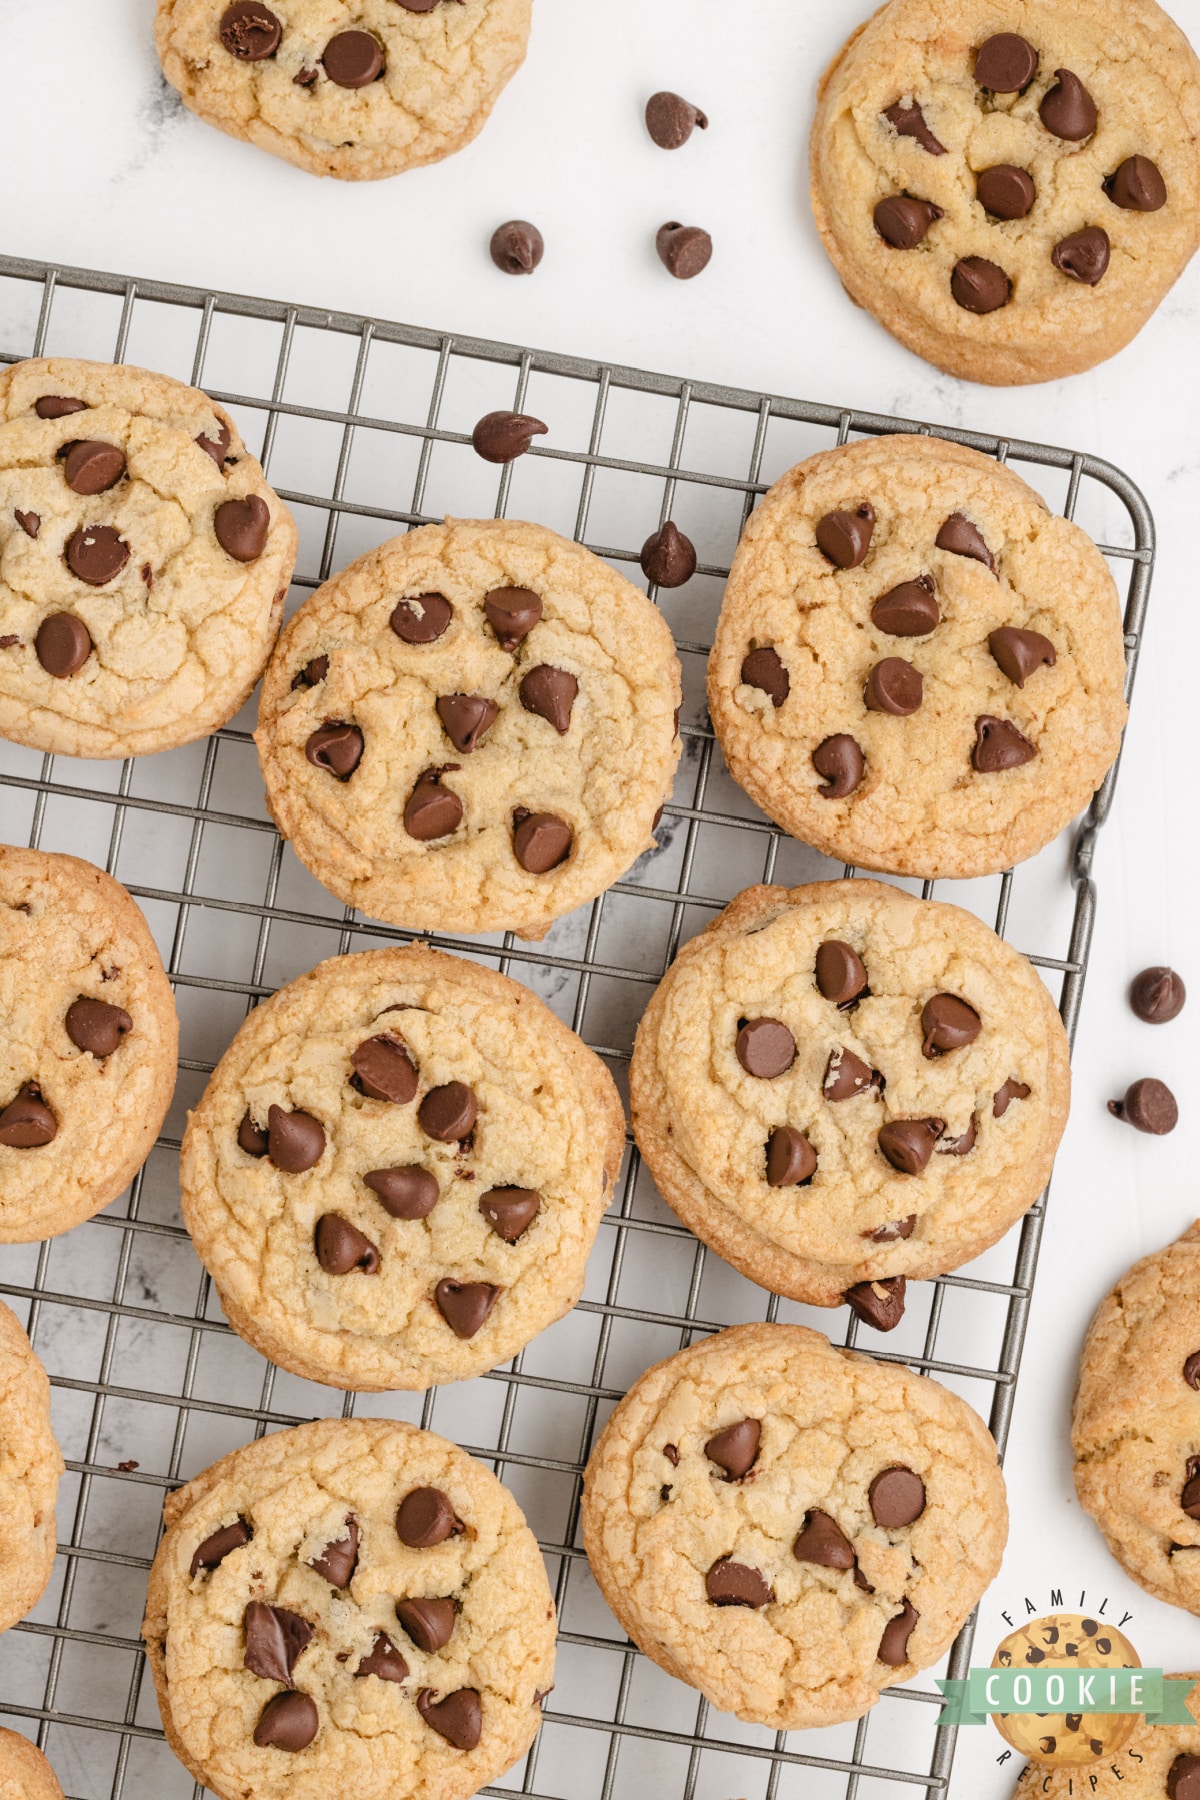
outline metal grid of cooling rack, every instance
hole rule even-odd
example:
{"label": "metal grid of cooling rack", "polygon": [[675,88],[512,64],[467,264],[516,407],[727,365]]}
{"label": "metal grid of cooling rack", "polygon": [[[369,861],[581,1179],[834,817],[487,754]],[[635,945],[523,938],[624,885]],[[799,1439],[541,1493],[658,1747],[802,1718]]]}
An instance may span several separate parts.
{"label": "metal grid of cooling rack", "polygon": [[[623,1076],[638,1014],[677,947],[749,881],[818,879],[840,871],[773,828],[728,779],[703,709],[704,659],[730,557],[745,518],[771,479],[804,454],[859,435],[934,427],[297,306],[0,257],[0,359],[63,353],[141,362],[203,385],[230,408],[302,527],[295,600],[372,542],[447,512],[526,515],[572,534],[637,579],[636,545],[669,515],[699,544],[700,569],[686,589],[656,596],[674,630],[685,670],[684,756],[655,850],[611,890],[532,947],[510,937],[428,940],[510,971],[536,989]],[[163,1136],[129,1192],[97,1219],[50,1243],[0,1250],[0,1291],[19,1309],[52,1376],[56,1429],[67,1457],[56,1577],[40,1607],[0,1641],[0,1714],[41,1742],[76,1800],[173,1800],[200,1792],[166,1750],[136,1637],[163,1493],[250,1436],[359,1403],[275,1370],[229,1332],[179,1221],[174,1166],[184,1114],[249,1005],[326,954],[412,938],[341,909],[298,865],[267,819],[247,725],[242,716],[205,743],[135,763],[82,763],[0,745],[0,836],[87,855],[124,880],[144,906],[175,986],[182,1028],[179,1092]],[[1004,1241],[964,1272],[912,1288],[907,1316],[892,1338],[764,1294],[704,1250],[658,1200],[631,1146],[578,1309],[508,1365],[477,1381],[418,1395],[369,1396],[369,1410],[434,1425],[492,1464],[518,1495],[549,1561],[561,1618],[558,1687],[536,1747],[489,1795],[773,1800],[948,1790],[954,1743],[928,1679],[888,1692],[864,1721],[819,1732],[774,1734],[717,1714],[634,1652],[598,1597],[577,1540],[580,1469],[608,1408],[647,1364],[722,1325],[757,1317],[800,1319],[940,1378],[972,1401],[1005,1445],[1042,1227],[1044,1198]],[[1095,908],[1091,852],[1113,796],[1114,768],[1075,839],[992,881],[938,885],[1033,955],[1075,1036]],[[938,428],[939,434],[1008,461],[1101,542],[1122,590],[1131,688],[1153,565],[1153,521],[1139,490],[1112,465],[1069,451]],[[551,430],[528,457],[498,473],[471,455],[470,424],[495,405],[539,412]],[[970,1623],[947,1659],[951,1674],[966,1669]]]}

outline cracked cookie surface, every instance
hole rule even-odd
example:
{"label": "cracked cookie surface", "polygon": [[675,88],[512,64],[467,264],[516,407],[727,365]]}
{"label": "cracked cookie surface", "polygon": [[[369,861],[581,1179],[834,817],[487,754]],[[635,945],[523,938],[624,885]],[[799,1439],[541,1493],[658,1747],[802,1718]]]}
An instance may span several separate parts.
{"label": "cracked cookie surface", "polygon": [[[8,1629],[37,1603],[49,1581],[56,1549],[55,1504],[63,1460],[51,1428],[49,1383],[44,1369],[13,1311],[0,1301],[0,1514],[5,1524],[0,1546],[0,1630]],[[0,1745],[0,1788],[2,1792],[4,1753]]]}
{"label": "cracked cookie surface", "polygon": [[791,1324],[753,1324],[720,1332],[645,1372],[612,1414],[586,1470],[582,1517],[589,1564],[620,1624],[657,1665],[701,1690],[713,1705],[747,1721],[781,1729],[817,1727],[857,1718],[873,1705],[881,1689],[937,1661],[998,1569],[1008,1526],[1005,1493],[992,1438],[969,1406],[932,1380],[833,1346],[819,1333]]}
{"label": "cracked cookie surface", "polygon": [[168,1742],[194,1776],[224,1800],[327,1800],[336,1793],[364,1800],[463,1800],[507,1770],[532,1742],[553,1677],[555,1614],[540,1551],[514,1499],[487,1468],[441,1437],[398,1421],[322,1420],[269,1436],[230,1454],[166,1499],[166,1530],[151,1571],[143,1632]]}
{"label": "cracked cookie surface", "polygon": [[474,1376],[506,1360],[574,1305],[582,1292],[586,1259],[621,1163],[625,1121],[616,1088],[604,1065],[531,991],[492,970],[435,950],[415,946],[333,957],[252,1011],[219,1064],[187,1128],[181,1166],[183,1218],[236,1330],[274,1362],[308,1378],[354,1389],[414,1388]]}
{"label": "cracked cookie surface", "polygon": [[802,840],[847,863],[904,875],[967,877],[997,872],[1034,854],[1084,808],[1116,756],[1126,715],[1124,644],[1115,583],[1097,547],[1011,471],[970,448],[901,434],[819,453],[782,476],[751,516],[736,553],[709,663],[708,696],[714,726],[734,778],[777,823]]}
{"label": "cracked cookie surface", "polygon": [[231,416],[195,388],[137,368],[54,358],[25,360],[0,373],[0,735],[33,748],[95,758],[126,757],[177,747],[219,728],[239,709],[257,681],[278,631],[296,551],[295,524],[244,446]]}

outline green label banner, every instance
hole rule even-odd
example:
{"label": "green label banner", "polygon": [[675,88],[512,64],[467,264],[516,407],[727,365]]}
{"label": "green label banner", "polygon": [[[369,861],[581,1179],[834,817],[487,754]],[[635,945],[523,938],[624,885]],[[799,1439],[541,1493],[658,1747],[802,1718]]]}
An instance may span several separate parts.
{"label": "green label banner", "polygon": [[967,1679],[936,1680],[946,1700],[938,1723],[962,1725],[984,1723],[989,1715],[1081,1713],[1096,1714],[1142,1714],[1149,1724],[1195,1724],[1185,1702],[1194,1684],[1188,1680],[1165,1680],[1162,1669],[1098,1668],[1067,1667],[1055,1668],[971,1668]]}

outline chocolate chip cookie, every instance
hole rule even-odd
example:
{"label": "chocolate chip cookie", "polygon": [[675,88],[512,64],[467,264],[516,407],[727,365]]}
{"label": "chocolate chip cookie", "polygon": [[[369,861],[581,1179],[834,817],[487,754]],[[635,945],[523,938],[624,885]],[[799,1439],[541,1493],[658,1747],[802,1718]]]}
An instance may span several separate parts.
{"label": "chocolate chip cookie", "polygon": [[[1092,1669],[1141,1668],[1141,1661],[1130,1639],[1104,1618],[1058,1613],[1032,1619],[1005,1636],[992,1658],[992,1668],[1075,1668]],[[992,1721],[1004,1740],[1022,1753],[1035,1758],[1042,1769],[1070,1766],[1091,1768],[1101,1759],[1110,1762],[1123,1750],[1140,1722],[1139,1715],[1105,1712],[1061,1713],[1015,1713],[992,1715]]]}
{"label": "chocolate chip cookie", "polygon": [[713,722],[732,774],[769,816],[794,835],[847,863],[904,875],[966,877],[994,873],[1037,852],[1085,807],[1117,754],[1125,718],[1123,634],[1115,584],[1101,553],[1081,529],[1058,516],[1011,470],[968,448],[917,435],[865,440],[814,456],[781,477],[751,516],[735,556],[709,665],[708,693]]}
{"label": "chocolate chip cookie", "polygon": [[[1041,1758],[1026,1765],[1014,1790],[1015,1800],[1078,1800],[1084,1790],[1091,1800],[1196,1800],[1200,1792],[1200,1725],[1175,1726],[1138,1720],[1127,1742],[1115,1753],[1095,1762],[1082,1775],[1078,1767],[1056,1765],[1049,1768]],[[1200,1681],[1200,1674],[1166,1674],[1166,1681]],[[1200,1709],[1195,1688],[1186,1703],[1194,1715]],[[1112,1715],[1100,1723],[1112,1724]]]}
{"label": "chocolate chip cookie", "polygon": [[858,1718],[874,1705],[881,1689],[937,1661],[998,1569],[1008,1529],[1005,1492],[993,1440],[975,1413],[955,1394],[905,1368],[832,1347],[823,1335],[799,1326],[763,1323],[726,1329],[648,1370],[618,1405],[591,1455],[581,1509],[586,1550],[594,1575],[622,1627],[654,1663],[703,1692],[712,1705],[750,1722],[778,1729],[820,1727]]}
{"label": "chocolate chip cookie", "polygon": [[474,932],[508,929],[538,939],[555,919],[606,890],[653,842],[652,831],[679,759],[680,672],[669,629],[647,597],[584,548],[532,524],[493,520],[422,527],[373,550],[324,585],[294,616],[279,640],[264,685],[256,736],[271,812],[301,859],[336,896],[370,916],[409,927]]}
{"label": "chocolate chip cookie", "polygon": [[929,0],[891,0],[851,37],[823,77],[811,140],[811,193],[814,215],[827,252],[849,294],[911,350],[954,375],[998,385],[1043,381],[1089,368],[1125,347],[1154,311],[1200,243],[1200,66],[1184,35],[1152,0],[1079,0],[1070,6],[1025,0],[958,0],[950,10]]}
{"label": "chocolate chip cookie", "polygon": [[282,1367],[317,1381],[360,1390],[415,1388],[476,1375],[509,1358],[575,1304],[583,1288],[585,1263],[621,1161],[625,1120],[615,1086],[602,1062],[526,988],[490,969],[416,945],[334,957],[253,1010],[215,1071],[185,1134],[181,1169],[183,1217],[236,1331]]}
{"label": "chocolate chip cookie", "polygon": [[6,1630],[35,1605],[49,1581],[56,1549],[55,1508],[58,1484],[64,1465],[50,1424],[50,1391],[47,1376],[15,1314],[0,1301],[0,1518],[4,1523],[0,1539],[0,1630]]}
{"label": "chocolate chip cookie", "polygon": [[1081,1503],[1098,1523],[1112,1553],[1131,1576],[1156,1597],[1200,1615],[1200,1224],[1198,1220],[1175,1242],[1137,1262],[1103,1300],[1091,1324],[1083,1349],[1072,1424],[1076,1490]]}
{"label": "chocolate chip cookie", "polygon": [[530,1746],[540,1723],[540,1703],[553,1681],[555,1613],[538,1545],[512,1496],[487,1468],[441,1437],[397,1421],[323,1420],[268,1436],[230,1454],[165,1499],[166,1528],[150,1574],[144,1635],[168,1743],[196,1779],[223,1800],[333,1800],[334,1795],[366,1800],[464,1800],[507,1770]]}
{"label": "chocolate chip cookie", "polygon": [[0,1728],[0,1800],[63,1800],[62,1790],[49,1763],[33,1743],[16,1732]]}
{"label": "chocolate chip cookie", "polygon": [[662,1195],[691,1229],[742,1273],[775,1292],[819,1306],[848,1302],[877,1328],[891,1329],[903,1314],[905,1278],[926,1278],[958,1267],[998,1240],[1044,1189],[1067,1117],[1070,1079],[1066,1034],[1046,988],[1033,968],[976,917],[951,905],[918,900],[884,883],[859,878],[793,888],[761,886],[746,890],[679,953],[640,1022],[629,1077],[635,1138]]}
{"label": "chocolate chip cookie", "polygon": [[226,723],[250,694],[277,634],[296,552],[296,526],[242,442],[231,416],[199,391],[141,369],[63,359],[34,359],[0,372],[0,735],[37,749],[93,758],[137,756],[186,744]]}
{"label": "chocolate chip cookie", "polygon": [[88,1219],[120,1194],[147,1157],[166,1115],[175,1083],[178,1030],[172,991],[144,917],[126,890],[98,867],[70,856],[0,845],[0,1242],[30,1242],[57,1235]]}
{"label": "chocolate chip cookie", "polygon": [[525,58],[532,0],[303,0],[159,0],[154,34],[165,75],[191,110],[223,131],[257,145],[315,174],[354,180],[379,178],[445,157],[469,143],[483,127],[499,94]]}

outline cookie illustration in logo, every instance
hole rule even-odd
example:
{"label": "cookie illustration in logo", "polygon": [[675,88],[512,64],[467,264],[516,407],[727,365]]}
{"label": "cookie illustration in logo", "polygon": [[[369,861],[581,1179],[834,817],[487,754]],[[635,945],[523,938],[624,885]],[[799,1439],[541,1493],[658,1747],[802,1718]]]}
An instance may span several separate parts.
{"label": "cookie illustration in logo", "polygon": [[[1129,1640],[1117,1629],[1096,1618],[1069,1614],[1055,1614],[1034,1619],[1008,1635],[998,1647],[991,1666],[1002,1668],[1081,1668],[1090,1669],[1141,1668],[1141,1660]],[[1052,1767],[1084,1766],[1112,1756],[1125,1745],[1139,1722],[1139,1715],[1110,1713],[1022,1714],[994,1714],[993,1723],[1009,1744],[1041,1765]]]}

